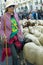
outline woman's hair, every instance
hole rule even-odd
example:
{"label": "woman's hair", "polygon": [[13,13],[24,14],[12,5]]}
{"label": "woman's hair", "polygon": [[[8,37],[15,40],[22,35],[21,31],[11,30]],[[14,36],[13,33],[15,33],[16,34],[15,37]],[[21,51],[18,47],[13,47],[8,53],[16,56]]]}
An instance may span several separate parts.
{"label": "woman's hair", "polygon": [[7,7],[5,10],[5,14],[8,10],[8,9]]}

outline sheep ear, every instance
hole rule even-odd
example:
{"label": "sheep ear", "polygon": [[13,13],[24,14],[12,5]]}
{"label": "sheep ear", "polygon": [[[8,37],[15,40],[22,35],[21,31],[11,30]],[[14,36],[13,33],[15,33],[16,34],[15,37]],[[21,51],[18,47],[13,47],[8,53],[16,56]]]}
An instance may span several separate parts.
{"label": "sheep ear", "polygon": [[27,38],[24,39],[25,43],[32,42],[32,40]]}

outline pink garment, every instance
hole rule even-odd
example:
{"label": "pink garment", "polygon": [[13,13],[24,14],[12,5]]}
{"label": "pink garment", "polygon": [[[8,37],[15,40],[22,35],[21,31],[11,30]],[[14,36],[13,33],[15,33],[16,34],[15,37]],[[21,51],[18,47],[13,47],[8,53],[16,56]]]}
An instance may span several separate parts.
{"label": "pink garment", "polygon": [[[7,12],[8,13],[4,13],[6,14],[2,16],[1,19],[1,24],[0,35],[3,36],[4,36],[4,19],[6,22],[6,36],[8,41],[9,41],[11,32],[11,22],[10,21],[11,15]],[[14,12],[14,17],[16,20],[18,24],[18,31],[17,35],[19,36],[19,34],[21,38],[22,36],[22,40],[24,38],[22,32],[20,22],[17,14],[15,13]]]}
{"label": "pink garment", "polygon": [[[6,56],[6,48],[3,48],[2,55],[1,61],[3,62]],[[12,55],[11,54],[10,48],[7,48],[7,53],[8,57]]]}
{"label": "pink garment", "polygon": [[16,47],[16,48],[21,49],[22,47],[22,43],[18,40],[18,36],[17,35],[15,36],[9,40],[8,44],[10,44],[14,43]]}

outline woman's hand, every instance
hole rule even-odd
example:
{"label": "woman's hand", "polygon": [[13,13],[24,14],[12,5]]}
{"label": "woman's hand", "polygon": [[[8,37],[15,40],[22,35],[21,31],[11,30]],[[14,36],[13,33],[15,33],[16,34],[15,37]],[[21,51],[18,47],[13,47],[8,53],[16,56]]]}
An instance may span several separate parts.
{"label": "woman's hand", "polygon": [[5,35],[3,36],[0,35],[0,43],[2,46],[4,42],[5,45],[7,42],[7,37]]}
{"label": "woman's hand", "polygon": [[5,34],[4,33],[3,39],[6,44],[7,42],[7,38]]}

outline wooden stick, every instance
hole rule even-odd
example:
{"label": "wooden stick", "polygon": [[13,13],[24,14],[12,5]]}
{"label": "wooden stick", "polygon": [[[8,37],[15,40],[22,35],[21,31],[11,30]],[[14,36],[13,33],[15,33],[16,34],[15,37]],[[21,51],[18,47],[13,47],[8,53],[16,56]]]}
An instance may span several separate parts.
{"label": "wooden stick", "polygon": [[[7,45],[7,38],[5,39],[6,49],[6,65],[8,65],[8,56]],[[4,31],[6,37],[6,16],[4,16]]]}
{"label": "wooden stick", "polygon": [[8,56],[7,45],[7,41],[6,43],[6,65],[8,65]]}

